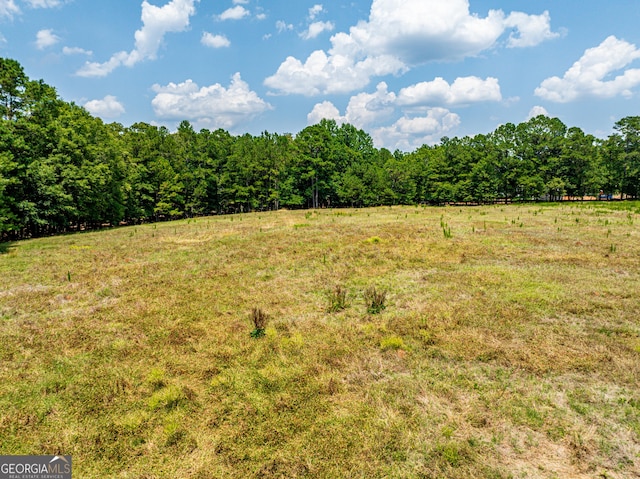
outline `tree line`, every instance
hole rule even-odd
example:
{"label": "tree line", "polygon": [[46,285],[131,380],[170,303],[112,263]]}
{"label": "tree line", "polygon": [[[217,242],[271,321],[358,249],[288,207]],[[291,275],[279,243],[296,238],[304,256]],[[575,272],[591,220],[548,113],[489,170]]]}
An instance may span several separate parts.
{"label": "tree line", "polygon": [[264,132],[258,136],[246,135],[234,136],[222,129],[195,131],[191,124],[183,120],[175,132],[143,122],[126,127],[117,123],[106,124],[78,105],[63,101],[52,87],[41,81],[30,80],[17,60],[0,58],[0,237],[5,240],[46,235],[87,228],[194,216],[287,208],[356,207],[399,204],[549,200],[597,195],[637,198],[640,187],[640,117],[626,117],[615,123],[614,133],[606,139],[595,138],[576,127],[567,127],[559,119],[539,116],[518,125],[507,123],[491,133],[459,138],[442,138],[439,144],[405,152],[375,148],[369,134],[351,125],[324,120],[293,135]]}

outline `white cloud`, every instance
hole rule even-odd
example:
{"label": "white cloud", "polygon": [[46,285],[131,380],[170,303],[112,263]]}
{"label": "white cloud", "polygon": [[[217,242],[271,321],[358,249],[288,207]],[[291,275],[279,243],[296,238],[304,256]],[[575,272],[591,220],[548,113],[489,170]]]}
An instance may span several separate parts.
{"label": "white cloud", "polygon": [[[14,15],[17,15],[22,13],[15,0],[0,0],[0,18],[6,17],[12,19]],[[31,8],[52,8],[63,4],[65,0],[22,0]]]}
{"label": "white cloud", "polygon": [[53,30],[49,29],[44,29],[46,30],[41,30],[37,32],[36,37],[36,46],[40,51],[48,47],[52,46],[56,44],[60,41],[60,37],[59,37],[53,33]]}
{"label": "white cloud", "polygon": [[308,125],[313,125],[319,123],[323,119],[328,119],[335,120],[338,124],[347,123],[346,117],[340,115],[339,111],[335,105],[329,101],[325,101],[315,105],[312,110],[307,116]]}
{"label": "white cloud", "polygon": [[251,13],[246,9],[239,5],[228,9],[218,16],[217,18],[222,21],[229,20],[239,20],[249,15]]}
{"label": "white cloud", "polygon": [[[331,39],[331,47],[328,52],[320,51],[313,52],[305,62],[289,57],[282,63],[275,74],[267,78],[266,85],[285,94],[305,92],[305,84],[312,83],[314,94],[352,91],[367,84],[371,77],[405,72],[412,66],[434,61],[453,61],[475,56],[495,46],[499,38],[508,30],[513,30],[507,45],[513,47],[532,46],[557,35],[551,32],[549,12],[537,16],[516,12],[507,16],[500,10],[491,10],[484,19],[470,12],[469,0],[373,0],[368,21],[361,21],[350,29],[349,33],[337,33]],[[350,71],[346,74],[335,69],[344,66]],[[322,68],[318,68],[318,60],[323,60]]]}
{"label": "white cloud", "polygon": [[531,47],[539,44],[546,40],[554,39],[560,36],[558,33],[551,31],[550,24],[550,16],[547,10],[542,15],[530,15],[520,12],[513,12],[505,19],[505,26],[511,28],[517,29],[519,35],[511,34],[508,41],[508,47],[512,48],[521,47]]}
{"label": "white cloud", "polygon": [[315,5],[309,9],[309,19],[314,20],[318,15],[324,11],[323,5],[321,4],[317,4]]}
{"label": "white cloud", "polygon": [[56,7],[64,3],[62,0],[23,0],[27,2],[31,8],[51,8]]}
{"label": "white cloud", "polygon": [[233,4],[235,5],[244,4],[248,4],[249,2],[249,0],[233,0]]}
{"label": "white cloud", "polygon": [[69,47],[65,46],[62,51],[64,55],[81,55],[92,56],[94,52],[78,47]]}
{"label": "white cloud", "polygon": [[123,51],[116,53],[105,63],[87,62],[76,74],[85,77],[99,77],[107,75],[117,68],[123,65],[131,67],[143,60],[149,59],[154,60],[166,34],[170,32],[183,32],[189,27],[190,17],[195,14],[195,3],[200,0],[173,0],[161,7],[154,6],[144,0],[142,4],[142,12],[141,17],[143,26],[135,32],[135,49],[128,53]]}
{"label": "white cloud", "polygon": [[[633,88],[640,86],[640,69],[630,69],[622,70],[640,57],[640,50],[634,45],[623,40],[619,40],[614,36],[610,36],[602,42],[599,46],[586,50],[582,57],[560,78],[556,76],[545,79],[535,91],[536,96],[553,102],[566,103],[585,97],[608,98],[619,96],[631,97]],[[613,77],[616,72],[620,73]]]}
{"label": "white cloud", "polygon": [[20,8],[16,5],[14,0],[0,0],[0,18],[5,17],[12,19],[14,15],[20,14]]}
{"label": "white cloud", "polygon": [[206,31],[201,38],[201,43],[206,46],[213,48],[217,48],[230,47],[231,43],[228,38],[222,35],[214,35]]}
{"label": "white cloud", "polygon": [[[389,91],[386,82],[380,82],[374,93],[361,93],[353,96],[350,100],[344,117],[334,104],[328,101],[316,104],[307,117],[308,124],[318,123],[323,118],[332,119],[339,123],[349,123],[356,127],[370,131],[376,146],[392,149],[400,148],[406,151],[412,150],[424,144],[433,144],[460,125],[460,117],[447,109],[438,107],[434,108],[423,108],[422,113],[416,116],[401,111],[400,97]],[[398,113],[401,117],[390,125],[387,123],[398,117]]]}
{"label": "white cloud", "polygon": [[285,31],[289,31],[293,29],[293,25],[280,20],[279,19],[276,23],[276,28],[279,34]]}
{"label": "white cloud", "polygon": [[115,96],[107,95],[101,100],[92,100],[87,102],[84,106],[92,115],[100,117],[104,119],[111,119],[116,118],[125,113],[125,107],[119,102]]}
{"label": "white cloud", "polygon": [[534,106],[530,111],[527,117],[527,121],[531,119],[541,115],[549,117],[550,116],[548,112],[544,107],[540,106]]}
{"label": "white cloud", "polygon": [[360,61],[356,61],[349,55],[328,55],[320,49],[311,54],[304,64],[297,59],[290,56],[280,66],[276,74],[265,79],[264,83],[266,86],[287,94],[299,94],[309,96],[325,94],[347,93],[366,86],[372,75],[381,76],[396,73],[404,69],[404,64],[392,56],[385,56],[366,58]]}
{"label": "white cloud", "polygon": [[398,96],[398,104],[409,106],[430,105],[460,105],[488,101],[501,101],[502,97],[499,83],[496,78],[489,77],[484,80],[474,76],[457,78],[451,85],[441,77],[429,82],[423,82],[401,89]]}
{"label": "white cloud", "polygon": [[303,32],[300,36],[306,40],[315,38],[325,31],[332,31],[335,27],[332,22],[315,22],[310,24],[307,31]]}
{"label": "white cloud", "polygon": [[460,117],[446,109],[442,108],[434,108],[428,110],[426,116],[416,117],[411,118],[406,116],[402,117],[391,126],[374,129],[372,133],[372,137],[376,145],[393,149],[398,148],[405,151],[411,151],[425,144],[433,144],[438,142],[443,137],[460,125]]}
{"label": "white cloud", "polygon": [[346,110],[346,118],[348,122],[359,128],[363,129],[373,124],[377,124],[388,119],[394,114],[397,98],[396,94],[388,91],[388,85],[384,82],[380,82],[377,86],[375,93],[371,94],[363,92],[353,96],[350,100]]}
{"label": "white cloud", "polygon": [[201,127],[214,128],[220,128],[231,130],[239,125],[272,108],[270,104],[261,99],[255,92],[250,90],[249,85],[241,79],[240,74],[236,73],[233,77],[230,85],[226,88],[219,84],[199,88],[197,84],[190,80],[178,84],[172,83],[165,86],[153,85],[156,95],[152,102],[153,109],[159,118],[171,120],[187,120],[192,121]]}

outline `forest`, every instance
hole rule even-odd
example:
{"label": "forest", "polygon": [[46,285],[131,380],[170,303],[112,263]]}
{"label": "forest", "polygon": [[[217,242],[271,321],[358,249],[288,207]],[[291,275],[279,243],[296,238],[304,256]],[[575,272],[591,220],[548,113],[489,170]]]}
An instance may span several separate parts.
{"label": "forest", "polygon": [[620,119],[607,139],[596,138],[576,127],[569,127],[557,118],[539,116],[519,124],[506,123],[490,133],[460,138],[443,137],[438,145],[424,145],[410,153],[376,148],[369,134],[353,126],[325,119],[294,134],[269,133],[235,136],[222,129],[196,131],[188,121],[183,121],[175,132],[143,122],[126,127],[117,123],[105,123],[82,107],[61,99],[55,88],[40,80],[30,80],[17,60],[0,57],[0,239],[13,240],[99,227],[196,216],[280,209],[387,205],[508,202],[527,201],[558,201],[564,198],[637,198],[640,190],[640,116]]}

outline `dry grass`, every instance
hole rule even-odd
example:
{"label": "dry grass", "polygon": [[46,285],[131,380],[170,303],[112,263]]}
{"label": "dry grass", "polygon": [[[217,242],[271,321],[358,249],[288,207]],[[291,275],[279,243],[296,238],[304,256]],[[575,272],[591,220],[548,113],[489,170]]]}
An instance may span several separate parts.
{"label": "dry grass", "polygon": [[[640,476],[640,205],[610,203],[449,208],[393,208],[266,213],[208,218],[27,241],[8,245],[0,256],[0,454],[72,454],[77,477],[209,478],[214,477],[363,477],[623,478]],[[384,311],[368,315],[365,293],[372,284],[386,293]],[[270,314],[263,338],[250,338],[254,310]],[[349,300],[328,312],[327,291],[349,291]]]}

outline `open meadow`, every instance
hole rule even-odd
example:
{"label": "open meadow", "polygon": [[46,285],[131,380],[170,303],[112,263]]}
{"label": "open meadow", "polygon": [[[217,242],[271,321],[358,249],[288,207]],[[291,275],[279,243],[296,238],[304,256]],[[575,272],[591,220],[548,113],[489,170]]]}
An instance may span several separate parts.
{"label": "open meadow", "polygon": [[[419,207],[269,212],[193,219],[0,244],[0,454],[67,454],[73,457],[74,478],[621,478],[640,477],[640,202],[590,202],[462,207]],[[266,314],[266,326],[259,331],[251,319]]]}

